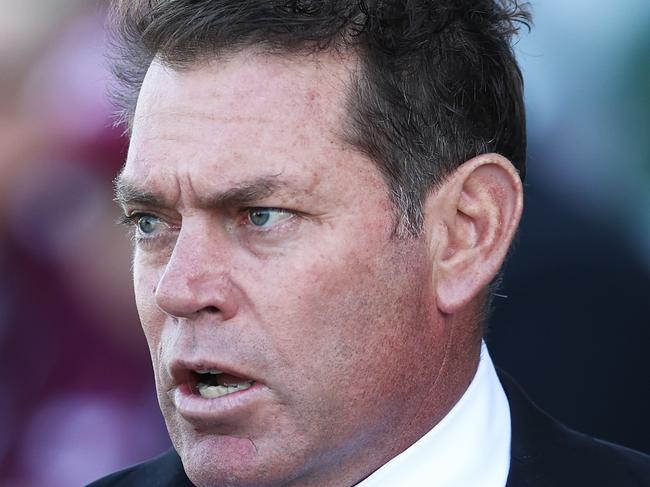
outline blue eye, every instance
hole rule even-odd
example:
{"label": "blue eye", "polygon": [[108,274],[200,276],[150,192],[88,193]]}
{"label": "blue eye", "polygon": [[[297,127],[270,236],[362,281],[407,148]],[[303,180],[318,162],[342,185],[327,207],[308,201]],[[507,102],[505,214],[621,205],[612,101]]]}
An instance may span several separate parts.
{"label": "blue eye", "polygon": [[253,225],[258,226],[263,226],[268,223],[271,217],[271,211],[266,209],[255,209],[249,211],[249,220]]}
{"label": "blue eye", "polygon": [[282,209],[268,208],[252,208],[247,211],[247,218],[252,226],[262,228],[271,228],[293,217],[293,213]]}
{"label": "blue eye", "polygon": [[138,230],[143,234],[150,235],[154,233],[160,225],[161,221],[157,218],[151,215],[143,215],[138,218],[137,223]]}

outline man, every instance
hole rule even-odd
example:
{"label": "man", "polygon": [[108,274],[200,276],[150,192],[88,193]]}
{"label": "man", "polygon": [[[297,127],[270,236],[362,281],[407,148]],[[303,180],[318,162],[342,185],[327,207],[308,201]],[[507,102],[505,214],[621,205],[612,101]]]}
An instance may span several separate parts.
{"label": "man", "polygon": [[137,304],[153,362],[159,401],[175,449],[161,457],[98,481],[95,485],[289,486],[444,486],[649,485],[650,461],[645,456],[573,433],[538,411],[505,376],[498,378],[481,337],[491,289],[516,231],[522,210],[525,135],[521,76],[510,47],[510,37],[528,14],[507,2],[454,0],[394,2],[231,0],[119,2],[114,11],[120,35],[123,120],[130,125],[131,144],[126,164],[117,181],[117,197],[135,234],[134,277]]}

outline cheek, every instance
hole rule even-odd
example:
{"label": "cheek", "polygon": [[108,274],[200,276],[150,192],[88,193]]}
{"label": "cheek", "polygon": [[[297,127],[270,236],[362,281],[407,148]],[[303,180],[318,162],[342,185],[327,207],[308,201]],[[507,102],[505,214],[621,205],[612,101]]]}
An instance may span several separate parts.
{"label": "cheek", "polygon": [[393,345],[404,330],[401,324],[415,320],[411,315],[417,315],[418,290],[425,286],[426,278],[421,269],[416,269],[411,262],[417,261],[417,249],[403,257],[390,249],[393,244],[386,244],[381,248],[371,242],[358,239],[356,245],[347,247],[339,245],[334,249],[311,254],[309,258],[293,259],[290,265],[283,261],[267,267],[263,277],[257,280],[254,295],[265,297],[256,303],[264,334],[274,340],[274,347],[282,353],[286,365],[314,377],[351,374],[347,378],[355,382],[363,369],[374,375],[373,368],[392,353]]}
{"label": "cheek", "polygon": [[160,335],[165,316],[155,303],[155,292],[160,273],[155,269],[142,263],[136,252],[133,265],[133,273],[135,300],[141,324],[150,348],[153,351],[159,340]]}
{"label": "cheek", "polygon": [[[263,320],[265,338],[272,340],[276,354],[283,361],[276,380],[288,389],[288,400],[302,416],[298,421],[307,429],[318,428],[316,434],[326,438],[328,442],[353,443],[365,441],[375,425],[397,420],[392,415],[409,391],[407,381],[417,361],[431,360],[425,357],[425,344],[432,341],[424,324],[428,321],[419,306],[426,277],[425,269],[416,267],[407,259],[398,259],[394,255],[371,253],[349,253],[340,259],[313,260],[309,265],[295,266],[281,277],[281,283],[274,287],[273,304],[266,308],[269,312]],[[322,417],[337,417],[337,421],[322,423]]]}

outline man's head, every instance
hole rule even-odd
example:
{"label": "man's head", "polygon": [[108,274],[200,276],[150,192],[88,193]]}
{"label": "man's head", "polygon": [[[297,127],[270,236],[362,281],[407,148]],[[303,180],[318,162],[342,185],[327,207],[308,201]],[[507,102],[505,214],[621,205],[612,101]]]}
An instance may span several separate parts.
{"label": "man's head", "polygon": [[139,90],[150,62],[156,56],[165,64],[180,69],[252,47],[267,53],[303,55],[310,52],[336,51],[356,56],[356,65],[345,88],[348,109],[341,123],[341,135],[375,162],[386,180],[401,218],[401,229],[417,234],[422,222],[421,207],[426,194],[462,163],[479,154],[495,152],[509,159],[523,178],[525,171],[526,136],[521,74],[512,52],[510,41],[519,23],[525,24],[530,16],[512,0],[436,0],[400,1],[294,0],[186,1],[139,0],[116,2],[115,12],[120,57],[115,65],[116,76],[121,82],[116,94],[122,121],[131,123]]}
{"label": "man's head", "polygon": [[132,91],[125,115],[132,127],[129,157],[118,182],[118,196],[135,231],[134,278],[138,308],[151,351],[161,407],[174,444],[191,479],[198,485],[352,485],[413,443],[442,418],[467,387],[477,363],[480,340],[479,317],[487,287],[503,261],[521,214],[521,181],[506,155],[523,169],[524,135],[520,76],[507,42],[516,13],[492,2],[362,2],[184,1],[135,2],[116,10],[121,15],[127,58],[141,66],[120,71]]}

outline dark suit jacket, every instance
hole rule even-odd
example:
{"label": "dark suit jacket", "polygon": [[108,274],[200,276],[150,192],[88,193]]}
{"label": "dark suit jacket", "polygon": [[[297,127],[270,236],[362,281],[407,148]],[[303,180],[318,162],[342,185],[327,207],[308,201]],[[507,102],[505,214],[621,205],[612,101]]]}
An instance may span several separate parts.
{"label": "dark suit jacket", "polygon": [[[512,438],[510,471],[506,487],[650,487],[650,456],[592,438],[568,429],[535,406],[506,374],[500,372],[499,376],[509,401],[512,421]],[[90,487],[116,487],[139,486],[166,487],[192,487],[191,483],[186,477],[179,457],[173,449],[156,458],[111,475],[92,483]]]}

